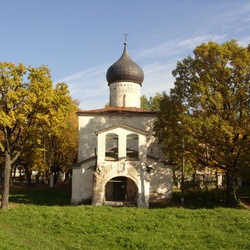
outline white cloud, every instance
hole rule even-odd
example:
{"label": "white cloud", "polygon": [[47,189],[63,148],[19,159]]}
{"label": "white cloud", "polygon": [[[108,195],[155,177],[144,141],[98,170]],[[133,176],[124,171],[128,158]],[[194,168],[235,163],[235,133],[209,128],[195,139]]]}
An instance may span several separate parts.
{"label": "white cloud", "polygon": [[239,45],[246,47],[250,44],[250,36],[246,37],[243,37],[245,38],[238,40]]}
{"label": "white cloud", "polygon": [[175,62],[165,62],[167,63],[159,62],[155,62],[155,63],[144,65],[143,67],[145,78],[143,83],[142,84],[141,95],[144,95],[148,97],[150,96],[154,96],[157,92],[161,93],[164,91],[169,92],[170,88],[174,87],[174,79],[171,73],[175,66]]}
{"label": "white cloud", "polygon": [[162,92],[164,91],[169,92],[170,88],[174,88],[174,78],[172,75],[172,71],[175,69],[177,61],[180,60],[189,55],[192,55],[192,51],[199,45],[203,42],[213,41],[220,42],[225,39],[225,35],[207,34],[206,35],[202,35],[176,39],[171,40],[165,43],[162,43],[157,46],[148,49],[137,54],[137,58],[141,61],[145,60],[150,59],[151,62],[147,64],[141,65],[144,71],[145,78],[142,87],[142,95],[150,96],[154,96],[158,92]]}
{"label": "white cloud", "polygon": [[63,78],[58,81],[59,82],[66,82],[70,81],[71,82],[75,80],[87,78],[95,76],[97,76],[104,73],[106,69],[106,65],[99,65],[97,66],[83,70],[83,71],[76,73],[73,74]]}
{"label": "white cloud", "polygon": [[80,109],[88,109],[104,107],[107,102],[108,88],[106,80],[106,71],[108,66],[104,65],[97,65],[99,66],[92,67],[76,73],[65,77],[56,82],[65,82],[68,84],[71,95],[75,99],[80,100]]}
{"label": "white cloud", "polygon": [[136,58],[141,59],[139,60],[150,58],[158,58],[158,59],[163,57],[167,58],[179,55],[186,51],[192,51],[195,47],[204,42],[213,41],[220,42],[224,40],[225,39],[225,35],[210,34],[203,35],[193,36],[189,35],[185,37],[180,37],[177,39],[173,39],[163,43],[159,44],[156,46],[152,48],[146,49],[142,51],[138,52]]}
{"label": "white cloud", "polygon": [[194,50],[196,46],[197,46],[204,42],[214,41],[219,42],[223,41],[225,38],[225,36],[224,35],[208,34],[207,35],[203,35],[189,38],[186,39],[177,43],[176,47],[178,48],[182,48],[180,49],[184,50],[186,49],[191,50],[189,49]]}

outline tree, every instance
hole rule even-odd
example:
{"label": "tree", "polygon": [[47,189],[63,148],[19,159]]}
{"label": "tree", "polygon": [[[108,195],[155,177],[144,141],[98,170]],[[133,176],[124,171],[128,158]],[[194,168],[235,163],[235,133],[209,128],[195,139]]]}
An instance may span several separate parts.
{"label": "tree", "polygon": [[27,141],[25,145],[22,153],[19,158],[17,162],[18,166],[25,170],[25,173],[27,181],[27,186],[30,187],[31,185],[31,177],[32,171],[37,171],[37,177],[42,176],[48,180],[49,174],[53,173],[54,177],[54,183],[56,183],[58,176],[60,172],[66,174],[70,172],[70,167],[76,162],[77,158],[78,130],[78,122],[76,113],[78,104],[72,100],[70,105],[72,109],[64,115],[64,119],[59,123],[55,124],[51,124],[51,126],[47,126],[42,129],[34,130],[28,141]]}
{"label": "tree", "polygon": [[[183,133],[186,145],[185,157],[193,160],[198,165],[220,169],[226,174],[226,192],[227,202],[230,206],[234,206],[238,203],[235,191],[236,185],[236,180],[250,164],[249,158],[250,114],[250,52],[249,48],[239,46],[235,40],[231,40],[220,45],[214,42],[203,43],[194,50],[194,57],[190,56],[178,62],[176,68],[173,72],[175,79],[175,85],[170,94],[169,100],[172,105],[177,102],[180,108],[175,108],[176,115],[183,125]],[[163,121],[158,120],[158,127],[165,127],[170,134],[171,128],[178,130],[175,119],[170,125]],[[169,138],[163,137],[167,146],[171,145],[174,135]],[[161,109],[161,117],[164,111],[167,117],[169,112],[174,111]]]}
{"label": "tree", "polygon": [[50,70],[45,66],[38,67],[38,68],[26,67],[22,64],[14,65],[13,63],[5,62],[0,62],[0,107],[0,129],[3,139],[0,145],[5,157],[4,164],[4,179],[1,208],[8,208],[10,175],[11,167],[16,161],[22,153],[25,147],[34,133],[42,129],[46,130],[47,127],[54,127],[62,121],[70,108],[70,98],[66,83],[58,84],[54,90],[50,74]]}
{"label": "tree", "polygon": [[159,104],[162,98],[163,98],[163,94],[159,93],[156,93],[154,97],[150,96],[148,100],[147,97],[145,95],[141,96],[141,108],[150,110],[155,111],[159,111],[159,105],[161,104]]}
{"label": "tree", "polygon": [[54,174],[54,180],[56,184],[58,177],[60,172],[66,173],[70,171],[70,167],[77,161],[78,143],[78,119],[76,114],[77,108],[77,104],[74,102],[72,102],[72,109],[66,118],[65,116],[64,124],[60,123],[60,125],[57,129],[56,133],[51,133],[44,137],[44,153],[45,171],[49,172]]}

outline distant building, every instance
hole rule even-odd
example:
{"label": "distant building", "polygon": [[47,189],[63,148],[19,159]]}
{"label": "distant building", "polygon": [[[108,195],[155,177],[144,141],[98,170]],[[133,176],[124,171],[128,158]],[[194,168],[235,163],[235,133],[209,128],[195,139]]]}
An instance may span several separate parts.
{"label": "distant building", "polygon": [[156,119],[156,112],[145,110],[140,108],[140,93],[144,75],[143,71],[130,57],[127,51],[127,44],[125,41],[123,55],[108,70],[106,76],[109,88],[110,103],[110,107],[93,110],[85,110],[77,112],[79,119],[79,139],[78,162],[73,168],[72,181],[72,204],[79,204],[85,200],[92,199],[92,205],[119,204],[135,204],[139,207],[149,207],[149,202],[156,202],[170,198],[172,195],[172,168],[166,164],[165,156],[162,152],[156,138],[153,135],[153,124]]}

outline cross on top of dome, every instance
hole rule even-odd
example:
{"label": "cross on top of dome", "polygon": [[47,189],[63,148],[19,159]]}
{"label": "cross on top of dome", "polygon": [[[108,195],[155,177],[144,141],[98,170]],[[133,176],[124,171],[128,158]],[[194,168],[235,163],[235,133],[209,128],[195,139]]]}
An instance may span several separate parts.
{"label": "cross on top of dome", "polygon": [[124,37],[125,39],[124,44],[128,45],[127,44],[127,38],[128,34],[126,33],[124,33]]}

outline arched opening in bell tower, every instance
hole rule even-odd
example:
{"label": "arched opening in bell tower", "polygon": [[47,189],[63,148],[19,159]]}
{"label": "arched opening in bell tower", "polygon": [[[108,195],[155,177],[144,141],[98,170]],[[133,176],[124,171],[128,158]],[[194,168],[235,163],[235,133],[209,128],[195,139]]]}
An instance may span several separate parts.
{"label": "arched opening in bell tower", "polygon": [[128,134],[126,138],[126,160],[133,161],[138,161],[139,159],[139,138],[138,134]]}
{"label": "arched opening in bell tower", "polygon": [[118,161],[118,135],[114,133],[110,133],[106,135],[105,146],[105,160],[108,161]]}

